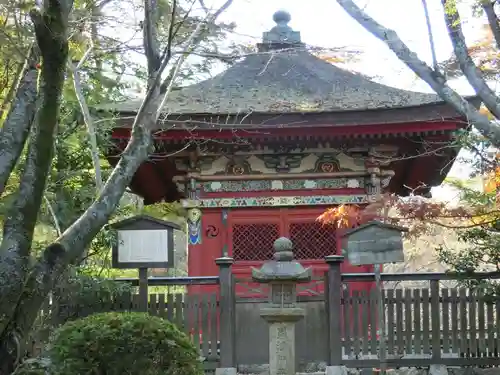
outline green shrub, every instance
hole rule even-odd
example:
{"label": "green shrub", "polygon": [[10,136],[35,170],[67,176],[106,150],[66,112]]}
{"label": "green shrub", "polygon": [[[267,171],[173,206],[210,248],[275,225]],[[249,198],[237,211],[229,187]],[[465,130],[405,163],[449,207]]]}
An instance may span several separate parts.
{"label": "green shrub", "polygon": [[12,375],[48,375],[52,373],[50,371],[51,367],[51,361],[47,358],[32,358],[34,359],[29,359],[23,362],[15,371]]}
{"label": "green shrub", "polygon": [[89,374],[124,375],[162,375],[166,374],[181,375],[202,375],[198,352],[185,334],[178,330],[174,324],[160,318],[141,313],[102,313],[66,323],[57,330],[52,338],[49,354],[53,364],[53,375],[66,375],[73,374],[84,375]]}
{"label": "green shrub", "polygon": [[57,309],[56,314],[58,315],[60,323],[64,323],[69,320],[73,320],[85,316],[87,312],[89,314],[108,311],[110,302],[124,294],[131,294],[132,288],[129,284],[101,278],[81,274],[68,278],[63,287],[54,291]]}

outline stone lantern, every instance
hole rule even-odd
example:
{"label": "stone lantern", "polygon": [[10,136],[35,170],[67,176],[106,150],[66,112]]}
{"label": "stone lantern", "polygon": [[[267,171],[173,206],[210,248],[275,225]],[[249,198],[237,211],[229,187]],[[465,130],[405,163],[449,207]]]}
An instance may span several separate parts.
{"label": "stone lantern", "polygon": [[306,269],[293,258],[293,244],[290,239],[283,237],[274,241],[274,259],[264,263],[260,269],[252,268],[252,279],[257,282],[269,284],[269,302],[260,309],[260,316],[269,323],[270,350],[269,369],[269,375],[295,375],[295,324],[305,316],[305,310],[297,305],[297,294],[296,287],[298,283],[311,281],[311,268]]}

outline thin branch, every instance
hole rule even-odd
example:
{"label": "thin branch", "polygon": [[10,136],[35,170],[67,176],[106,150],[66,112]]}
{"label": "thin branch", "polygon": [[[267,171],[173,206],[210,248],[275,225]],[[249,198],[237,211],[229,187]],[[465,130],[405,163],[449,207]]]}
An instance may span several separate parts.
{"label": "thin branch", "polygon": [[167,78],[162,84],[161,91],[165,93],[158,113],[157,114],[157,118],[159,118],[163,107],[169,94],[173,87],[175,78],[179,71],[181,66],[187,57],[194,49],[200,42],[202,38],[202,28],[207,24],[211,24],[232,4],[233,0],[228,0],[212,15],[208,14],[204,21],[198,23],[194,33],[189,37],[185,44],[186,46],[183,52],[180,56],[177,65],[172,72]]}
{"label": "thin branch", "polygon": [[426,24],[428,31],[429,42],[432,56],[434,70],[438,72],[439,68],[436,53],[435,45],[433,36],[432,27],[430,20],[429,12],[428,7],[427,0],[422,0],[422,4],[424,9]]}
{"label": "thin branch", "polygon": [[74,90],[76,95],[77,100],[82,111],[84,122],[87,128],[87,131],[91,148],[90,152],[95,174],[95,179],[97,194],[103,189],[103,181],[99,155],[95,125],[84,95],[80,78],[79,69],[82,65],[89,57],[93,48],[93,42],[90,40],[91,45],[87,50],[76,67],[71,61],[67,62],[69,69],[72,73]]}
{"label": "thin branch", "polygon": [[43,197],[46,204],[48,210],[53,220],[53,221],[58,237],[62,234],[61,228],[56,214],[50,201],[45,194]]}
{"label": "thin branch", "polygon": [[386,28],[377,22],[365,12],[358,7],[352,0],[336,0],[348,14],[369,32],[387,45],[396,55],[401,61],[405,63],[408,67],[431,87],[440,97],[471,122],[481,134],[490,140],[495,147],[500,147],[500,125],[496,122],[492,122],[465,99],[448,85],[444,76],[431,68],[423,61],[402,41],[394,30]]}
{"label": "thin branch", "polygon": [[482,0],[481,4],[486,15],[488,20],[488,22],[495,40],[497,48],[500,50],[500,23],[494,9],[494,2],[490,0]]}
{"label": "thin branch", "polygon": [[492,89],[486,83],[482,74],[474,62],[469,54],[461,25],[461,19],[457,7],[456,0],[441,0],[444,8],[445,21],[448,31],[460,68],[470,84],[474,89],[476,93],[483,101],[488,110],[498,119],[500,119],[500,100]]}
{"label": "thin branch", "polygon": [[159,51],[159,47],[157,27],[158,18],[157,15],[157,7],[154,0],[145,0],[144,4],[145,12],[145,17],[143,27],[144,50],[147,60],[149,77],[151,77],[152,73],[157,71],[159,68],[162,60]]}
{"label": "thin branch", "polygon": [[[12,84],[10,84],[10,87],[1,104],[0,105],[0,119],[2,119],[4,114],[13,100],[16,93],[17,88],[15,83],[20,81],[23,73],[25,64],[19,63],[12,79]],[[7,85],[9,84],[9,69],[6,65],[4,76],[6,77]]]}

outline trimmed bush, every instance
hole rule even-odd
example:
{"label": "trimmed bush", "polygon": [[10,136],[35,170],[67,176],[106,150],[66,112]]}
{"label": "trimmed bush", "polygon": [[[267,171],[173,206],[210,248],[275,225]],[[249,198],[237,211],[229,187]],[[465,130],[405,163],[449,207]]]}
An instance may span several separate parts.
{"label": "trimmed bush", "polygon": [[62,288],[54,290],[54,296],[56,300],[56,305],[58,309],[57,313],[60,318],[60,323],[84,317],[85,312],[89,313],[108,312],[108,306],[110,302],[124,294],[131,294],[133,288],[128,284],[86,275],[76,275],[67,279]]}
{"label": "trimmed bush", "polygon": [[54,375],[89,374],[124,375],[128,374],[132,375],[203,375],[198,352],[185,334],[178,330],[175,325],[163,319],[142,313],[102,313],[66,323],[57,330],[52,338],[49,353],[52,363],[52,371]]}
{"label": "trimmed bush", "polygon": [[16,370],[12,375],[50,375],[51,363],[49,359],[45,358],[32,358],[34,359],[29,359],[23,362]]}

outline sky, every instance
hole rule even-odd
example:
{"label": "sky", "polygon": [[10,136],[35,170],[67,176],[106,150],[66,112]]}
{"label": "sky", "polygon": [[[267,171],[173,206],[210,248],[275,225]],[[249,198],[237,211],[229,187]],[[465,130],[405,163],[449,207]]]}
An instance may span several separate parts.
{"label": "sky", "polygon": [[[230,8],[220,16],[220,20],[237,23],[236,30],[229,38],[234,41],[254,44],[260,42],[263,32],[275,26],[271,16],[277,10],[287,10],[291,15],[290,27],[301,32],[302,41],[310,45],[327,48],[344,48],[362,52],[356,62],[349,62],[349,68],[364,73],[376,81],[392,86],[414,91],[431,92],[430,88],[396,58],[384,43],[374,37],[355,21],[333,0],[235,0]],[[432,58],[422,0],[356,0],[357,4],[363,7],[365,11],[383,25],[395,30],[403,41],[422,59],[431,64]],[[427,0],[438,60],[443,61],[452,55],[452,47],[445,26],[440,0]],[[481,38],[484,20],[471,17],[470,6],[463,6],[460,10],[463,21],[464,32],[469,43]],[[465,166],[456,162],[449,176],[465,178],[468,171]],[[469,95],[473,91],[463,80],[452,85],[461,93]],[[435,188],[432,194],[437,198],[450,198],[450,191],[446,188]],[[215,9],[225,2],[225,0],[205,0],[206,5]]]}

